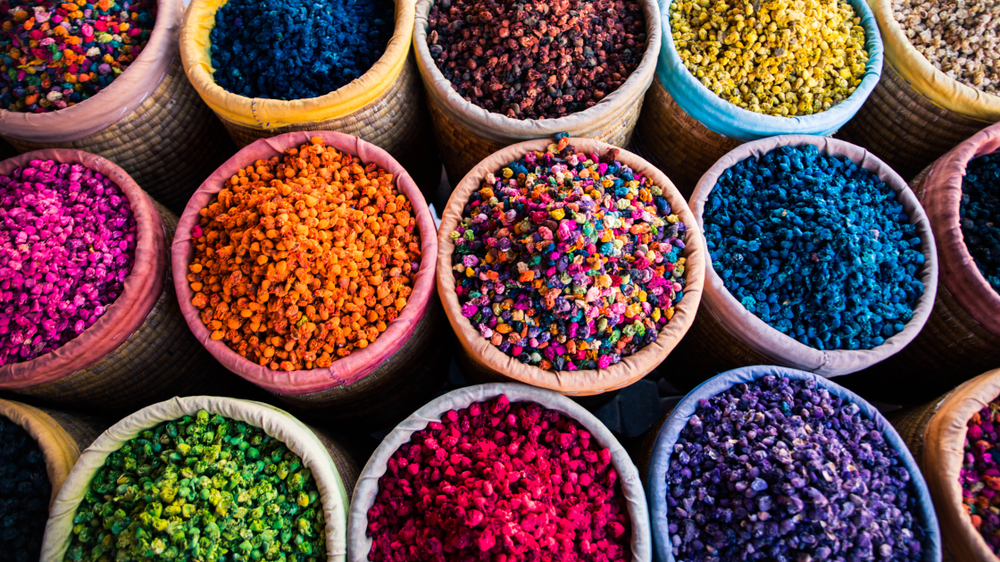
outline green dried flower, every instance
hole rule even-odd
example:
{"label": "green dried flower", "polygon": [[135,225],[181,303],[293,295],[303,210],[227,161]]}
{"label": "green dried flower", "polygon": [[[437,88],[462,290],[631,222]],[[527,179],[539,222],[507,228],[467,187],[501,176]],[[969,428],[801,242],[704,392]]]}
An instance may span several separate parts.
{"label": "green dried flower", "polygon": [[71,542],[64,559],[71,562],[141,560],[247,562],[251,561],[316,562],[325,559],[325,522],[316,482],[299,457],[258,427],[201,411],[194,417],[188,416],[150,428],[109,455],[103,467],[97,471],[75,516]]}

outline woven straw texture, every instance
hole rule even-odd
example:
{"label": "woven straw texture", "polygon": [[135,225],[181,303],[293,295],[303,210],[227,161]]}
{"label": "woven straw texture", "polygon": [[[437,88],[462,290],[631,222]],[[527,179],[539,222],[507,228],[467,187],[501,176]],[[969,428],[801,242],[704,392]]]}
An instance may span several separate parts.
{"label": "woven straw texture", "polygon": [[428,16],[434,0],[417,0],[413,42],[418,68],[427,92],[427,100],[440,153],[451,185],[457,185],[472,168],[490,155],[509,145],[532,139],[550,139],[557,133],[566,132],[572,137],[591,138],[621,147],[628,147],[639,116],[645,93],[654,79],[662,32],[659,7],[656,0],[642,0],[648,38],[645,53],[638,66],[621,87],[584,111],[553,119],[520,120],[487,111],[460,96],[451,83],[443,74],[430,54],[428,46]]}
{"label": "woven straw texture", "polygon": [[321,122],[292,124],[273,129],[256,128],[230,121],[222,121],[237,146],[241,148],[259,139],[273,137],[287,132],[328,130],[341,132],[359,137],[389,152],[410,174],[426,196],[436,189],[440,180],[441,165],[435,144],[427,141],[430,123],[424,99],[424,92],[412,55],[409,55],[398,77],[381,95],[350,115]]}
{"label": "woven straw texture", "polygon": [[889,419],[907,444],[921,468],[932,496],[946,546],[943,560],[963,562],[997,562],[997,558],[972,524],[962,505],[962,491],[958,480],[963,459],[968,419],[1000,395],[1000,370],[993,370],[968,381],[944,395],[928,403],[890,414]]}
{"label": "woven straw texture", "polygon": [[646,95],[641,116],[632,139],[632,149],[666,174],[685,198],[690,197],[701,176],[717,161],[742,142],[713,132],[682,110],[658,80],[654,80]]}
{"label": "woven straw texture", "polygon": [[[464,178],[466,174],[480,162],[510,144],[487,139],[449,117],[442,107],[430,100],[429,107],[433,125],[434,135],[441,150],[441,157],[450,182],[455,185]],[[641,97],[635,104],[627,109],[613,125],[589,137],[619,147],[628,147],[640,115],[643,102]]]}
{"label": "woven straw texture", "polygon": [[224,129],[188,82],[181,66],[180,58],[176,57],[168,72],[154,92],[131,113],[99,132],[71,142],[37,143],[6,136],[6,140],[22,153],[43,148],[71,148],[98,154],[119,165],[154,199],[176,213],[181,212],[190,196],[202,181],[235,150]]}
{"label": "woven straw texture", "polygon": [[887,62],[884,67],[881,80],[867,101],[858,112],[835,136],[840,139],[866,148],[883,160],[908,181],[918,174],[921,170],[956,145],[985,127],[990,122],[970,118],[941,107],[919,93]]}
{"label": "woven straw texture", "polygon": [[326,422],[359,422],[374,427],[384,427],[400,421],[429,400],[443,385],[448,374],[448,351],[453,348],[440,340],[446,332],[443,313],[436,299],[418,323],[406,344],[380,363],[372,373],[352,383],[309,394],[293,395],[273,393],[275,398],[296,415]]}
{"label": "woven straw texture", "polygon": [[[660,186],[673,211],[688,228],[683,255],[686,259],[684,296],[671,320],[659,333],[657,340],[608,368],[570,371],[548,371],[520,361],[505,354],[485,339],[462,312],[456,293],[452,256],[455,246],[450,234],[458,225],[466,203],[474,191],[480,189],[482,178],[531,151],[545,151],[550,140],[525,141],[506,148],[479,163],[455,189],[443,214],[438,233],[437,281],[439,294],[446,313],[463,349],[457,355],[460,366],[473,381],[516,381],[574,396],[598,395],[630,385],[648,374],[670,355],[693,321],[701,298],[707,254],[704,239],[687,204],[667,177],[651,165],[634,154],[623,150],[619,152],[617,159],[648,178],[652,184]],[[606,143],[590,139],[570,138],[569,142],[578,152],[604,154],[612,148]]]}
{"label": "woven straw texture", "polygon": [[88,447],[108,428],[112,425],[112,421],[101,417],[75,411],[53,409],[46,407],[38,408],[57,422],[76,444],[80,453]]}
{"label": "woven straw texture", "polygon": [[335,465],[346,490],[348,499],[353,495],[353,491],[359,477],[361,468],[347,447],[340,442],[338,438],[329,432],[311,425],[307,425],[326,449]]}
{"label": "woven straw texture", "polygon": [[759,157],[781,146],[816,146],[820,153],[849,159],[873,173],[897,193],[897,198],[916,227],[922,241],[921,250],[925,257],[925,266],[920,274],[925,290],[914,307],[913,316],[904,329],[881,345],[868,350],[821,350],[807,346],[769,326],[738,302],[713,267],[708,266],[702,308],[689,333],[680,344],[667,377],[672,384],[686,390],[720,372],[748,365],[771,364],[805,370],[827,377],[840,376],[862,370],[899,352],[916,337],[927,320],[934,302],[938,277],[938,266],[933,233],[928,219],[916,197],[900,177],[879,160],[860,148],[835,139],[804,135],[784,135],[746,143],[726,155],[703,176],[691,199],[691,208],[701,227],[705,205],[720,175],[733,165],[750,157]]}
{"label": "woven straw texture", "polygon": [[[226,373],[194,338],[186,326],[178,304],[168,268],[168,277],[160,297],[142,325],[114,351],[93,365],[52,382],[21,389],[11,389],[16,394],[48,402],[101,413],[124,413],[173,396],[195,394],[213,389],[213,385],[223,385],[218,378]],[[168,239],[172,238],[178,218],[168,210],[153,201],[160,214]]]}

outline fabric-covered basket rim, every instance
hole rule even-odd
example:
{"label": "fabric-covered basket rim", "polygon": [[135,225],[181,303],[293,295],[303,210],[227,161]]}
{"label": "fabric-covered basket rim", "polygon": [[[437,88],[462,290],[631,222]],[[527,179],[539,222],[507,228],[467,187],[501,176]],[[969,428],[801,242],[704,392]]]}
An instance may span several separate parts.
{"label": "fabric-covered basket rim", "polygon": [[460,96],[451,83],[443,74],[431,56],[427,42],[428,15],[435,0],[417,0],[413,42],[417,64],[427,90],[427,94],[449,118],[486,139],[504,144],[510,144],[527,139],[550,138],[559,132],[568,131],[572,136],[589,137],[609,128],[620,119],[626,108],[640,102],[654,77],[662,33],[657,0],[641,0],[646,19],[647,47],[639,65],[620,87],[591,107],[579,112],[552,119],[520,120],[486,110]]}
{"label": "fabric-covered basket rim", "polygon": [[622,492],[627,503],[633,531],[631,543],[633,562],[647,562],[652,559],[648,509],[640,475],[628,454],[610,431],[594,415],[578,404],[556,392],[516,383],[488,383],[454,390],[431,401],[396,426],[385,438],[364,467],[354,491],[348,524],[348,553],[350,562],[367,562],[372,542],[366,535],[368,513],[378,494],[379,480],[386,472],[387,462],[399,448],[409,442],[413,433],[423,430],[429,422],[438,421],[446,411],[464,408],[473,403],[487,401],[506,394],[510,402],[534,402],[548,409],[557,411],[576,421],[594,436],[599,444],[610,449],[612,462],[619,474]]}
{"label": "fabric-covered basket rim", "polygon": [[109,428],[85,450],[67,478],[50,512],[43,539],[41,560],[47,562],[61,562],[70,544],[74,517],[94,476],[113,452],[148,428],[187,416],[193,416],[202,410],[261,428],[266,434],[279,441],[302,459],[303,465],[310,469],[316,482],[323,506],[326,526],[327,562],[342,562],[346,557],[346,534],[349,499],[337,468],[325,447],[309,427],[283,410],[261,402],[214,396],[177,397],[148,406],[128,416]]}
{"label": "fabric-covered basket rim", "polygon": [[970,517],[963,507],[963,491],[960,480],[968,423],[973,415],[988,406],[990,402],[1000,396],[1000,369],[995,369],[970,380],[955,389],[939,406],[920,437],[924,444],[922,465],[927,467],[926,478],[928,487],[933,498],[949,545],[962,544],[961,548],[974,550],[976,559],[983,560],[997,560],[997,556],[972,524]]}
{"label": "fabric-covered basket rim", "polygon": [[340,118],[355,112],[378,98],[396,81],[406,63],[413,31],[414,13],[414,0],[394,0],[394,31],[381,57],[362,76],[339,88],[321,96],[294,100],[284,100],[265,98],[250,98],[227,91],[214,81],[212,64],[210,34],[215,24],[215,12],[229,0],[193,0],[185,12],[183,25],[180,32],[180,52],[188,78],[206,104],[224,120],[251,128],[269,130],[302,123],[318,123]]}
{"label": "fabric-covered basket rim", "polygon": [[[384,150],[356,137],[332,131],[289,132],[275,137],[258,140],[242,149],[205,180],[191,198],[180,219],[171,248],[174,282],[182,312],[197,340],[226,368],[253,383],[273,392],[292,395],[309,394],[352,383],[368,375],[403,346],[433,301],[435,290],[434,278],[437,250],[436,230],[427,205],[418,187],[402,166]],[[194,253],[191,241],[191,230],[198,224],[200,210],[208,205],[230,177],[257,160],[281,155],[285,149],[308,143],[315,136],[323,138],[327,146],[352,155],[367,163],[373,162],[393,174],[397,188],[411,202],[421,239],[421,260],[410,297],[399,315],[375,341],[363,349],[354,350],[349,356],[334,360],[330,367],[284,372],[263,367],[241,356],[220,340],[212,340],[210,332],[201,320],[198,309],[191,302],[194,294],[185,276]]]}
{"label": "fabric-covered basket rim", "polygon": [[545,152],[550,140],[527,141],[504,148],[476,165],[455,188],[443,213],[438,233],[438,259],[437,274],[438,292],[449,320],[461,344],[474,358],[493,370],[517,381],[571,395],[587,395],[604,393],[633,383],[650,372],[668,356],[693,323],[702,295],[707,256],[704,238],[695,217],[674,185],[663,173],[635,154],[592,139],[569,138],[569,142],[578,152],[603,154],[612,149],[619,150],[618,160],[650,178],[653,183],[661,187],[674,212],[688,228],[682,256],[686,258],[684,296],[676,307],[674,315],[655,341],[606,369],[567,371],[549,371],[523,363],[505,354],[483,337],[463,314],[457,297],[451,260],[455,246],[450,234],[458,225],[464,207],[472,193],[478,190],[484,177],[531,151]]}
{"label": "fabric-covered basket rim", "polygon": [[780,361],[786,366],[813,372],[828,377],[853,373],[883,360],[900,351],[916,337],[927,321],[935,302],[938,280],[938,265],[934,234],[927,216],[915,194],[896,172],[874,155],[855,145],[836,139],[807,135],[780,135],[746,143],[730,151],[702,176],[689,202],[700,229],[704,229],[704,215],[705,204],[723,172],[748,157],[759,157],[782,146],[816,146],[822,154],[848,158],[861,167],[872,172],[897,194],[897,198],[920,234],[922,251],[925,261],[920,277],[925,290],[917,300],[912,317],[901,332],[887,339],[883,344],[867,350],[820,350],[804,344],[770,326],[738,302],[710,262],[706,268],[705,298],[706,310],[724,329],[770,361]]}
{"label": "fabric-covered basket rim", "polygon": [[746,142],[780,134],[808,134],[824,136],[835,132],[855,115],[875,88],[881,76],[884,55],[882,38],[867,0],[849,0],[861,18],[866,37],[865,43],[869,56],[864,77],[854,92],[843,101],[827,110],[809,115],[784,117],[753,112],[725,100],[704,86],[687,68],[677,52],[670,26],[670,11],[673,0],[663,0],[662,5],[663,39],[657,70],[657,78],[682,110],[714,133]]}
{"label": "fabric-covered basket rim", "polygon": [[21,389],[48,383],[94,365],[123,344],[143,323],[162,294],[166,281],[168,262],[165,229],[159,214],[149,197],[124,170],[109,160],[97,155],[73,149],[45,149],[25,153],[0,162],[0,175],[8,175],[33,160],[51,160],[58,164],[80,164],[103,175],[118,185],[129,202],[136,224],[136,243],[133,266],[124,282],[122,292],[117,299],[107,306],[104,314],[81,334],[54,350],[27,361],[0,366],[0,389]]}
{"label": "fabric-covered basket rim", "polygon": [[12,400],[0,399],[0,414],[25,430],[36,443],[45,460],[46,470],[51,489],[50,508],[54,503],[61,487],[80,454],[79,446],[59,423],[45,412],[32,406]]}
{"label": "fabric-covered basket rim", "polygon": [[666,500],[667,492],[666,475],[669,469],[672,449],[691,416],[695,413],[700,400],[711,398],[738,384],[751,382],[767,376],[780,376],[797,380],[812,380],[831,393],[859,406],[861,414],[872,420],[885,439],[899,454],[919,494],[919,508],[922,525],[929,536],[925,539],[922,561],[935,562],[941,560],[941,535],[937,518],[927,485],[917,464],[905,443],[889,422],[870,404],[860,396],[836,383],[816,374],[777,366],[748,366],[722,373],[702,383],[685,396],[673,409],[657,435],[647,475],[647,489],[650,513],[653,529],[654,553],[658,562],[676,562],[669,544],[669,537],[661,536],[657,529],[667,529],[668,524]]}
{"label": "fabric-covered basket rim", "polygon": [[184,8],[181,0],[157,0],[157,10],[155,22],[149,40],[137,58],[110,84],[91,97],[70,107],[45,113],[22,113],[0,109],[0,135],[41,144],[73,142],[98,133],[135,111],[157,88],[170,69],[177,52],[177,36]]}
{"label": "fabric-covered basket rim", "polygon": [[1000,295],[992,287],[977,266],[965,242],[961,226],[960,212],[963,183],[967,167],[973,159],[1000,151],[1000,124],[994,124],[964,141],[936,161],[923,181],[923,189],[920,198],[926,209],[936,238],[941,270],[941,281],[958,304],[977,322],[996,336],[1000,337]]}
{"label": "fabric-covered basket rim", "polygon": [[982,120],[984,124],[1000,121],[1000,96],[987,93],[962,83],[948,76],[935,66],[914,47],[907,37],[900,23],[895,19],[892,8],[892,0],[868,0],[881,32],[884,45],[886,62],[916,91],[938,106],[968,118]]}

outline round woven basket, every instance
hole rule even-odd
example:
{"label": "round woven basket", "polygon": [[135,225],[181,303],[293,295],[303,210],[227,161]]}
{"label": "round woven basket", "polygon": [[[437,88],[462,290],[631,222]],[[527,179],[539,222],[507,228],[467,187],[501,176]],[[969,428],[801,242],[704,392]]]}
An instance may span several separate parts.
{"label": "round woven basket", "polygon": [[949,77],[935,67],[913,47],[893,13],[892,0],[869,0],[883,37],[886,63],[882,79],[869,99],[856,116],[841,129],[837,137],[868,149],[897,171],[904,179],[909,180],[940,156],[987,125],[1000,121],[1000,97],[976,90]]}
{"label": "round woven basket", "polygon": [[965,243],[960,222],[962,184],[967,166],[972,159],[1000,151],[1000,124],[995,124],[961,143],[919,174],[911,183],[927,214],[936,240],[940,274],[935,304],[927,323],[911,345],[892,358],[843,381],[846,386],[882,401],[898,404],[915,404],[943,394],[960,383],[1000,364],[1000,296],[989,284],[976,265]]}
{"label": "round woven basket", "polygon": [[799,380],[813,380],[832,395],[842,398],[845,403],[857,404],[863,417],[871,419],[888,444],[899,453],[903,465],[910,474],[917,495],[915,519],[924,531],[926,541],[919,560],[923,562],[939,562],[941,558],[941,537],[948,534],[943,522],[940,529],[928,488],[932,487],[929,480],[925,483],[918,463],[908,450],[905,442],[878,410],[858,395],[832,381],[813,373],[773,366],[752,366],[722,373],[706,381],[693,390],[673,409],[659,430],[651,451],[648,472],[644,474],[653,528],[654,552],[659,562],[676,562],[671,547],[671,536],[667,504],[668,488],[666,476],[670,468],[671,456],[683,430],[696,412],[700,402],[727,391],[735,385],[752,382],[767,376],[776,376]]}
{"label": "round woven basket", "polygon": [[257,140],[297,131],[336,131],[356,136],[387,151],[406,168],[425,194],[434,194],[441,178],[441,165],[435,144],[430,141],[430,119],[426,108],[423,89],[410,48],[414,23],[414,0],[395,0],[395,29],[384,53],[371,69],[351,83],[320,97],[290,101],[245,97],[226,91],[213,80],[210,34],[215,24],[215,14],[227,0],[194,0],[186,13],[180,36],[180,49],[188,77],[204,101],[214,110],[237,145],[241,148]]}
{"label": "round woven basket", "polygon": [[628,146],[641,109],[644,94],[652,81],[661,40],[660,15],[656,0],[641,0],[646,21],[647,35],[646,51],[639,65],[619,89],[584,111],[555,119],[519,120],[486,110],[462,98],[437,66],[428,49],[428,15],[435,0],[417,0],[413,42],[418,67],[426,89],[434,131],[449,180],[454,186],[479,162],[508,145],[531,139],[550,138],[561,132],[568,132],[571,137],[587,137],[621,147]]}
{"label": "round woven basket", "polygon": [[883,344],[868,350],[821,350],[808,346],[773,328],[749,311],[732,295],[715,269],[709,265],[706,277],[703,309],[677,351],[674,366],[666,375],[669,381],[680,388],[689,389],[718,373],[749,365],[771,364],[808,371],[827,377],[839,376],[862,370],[899,352],[913,340],[928,320],[937,290],[938,269],[934,238],[928,219],[915,195],[896,173],[883,163],[860,148],[835,139],[803,135],[785,135],[746,143],[726,155],[704,175],[691,198],[691,208],[701,229],[704,224],[703,215],[706,203],[721,173],[749,157],[759,157],[781,146],[816,146],[821,154],[847,158],[874,174],[895,192],[906,213],[917,228],[925,261],[920,277],[925,289],[914,308],[912,318],[901,332],[886,340]]}
{"label": "round woven basket", "polygon": [[21,113],[0,110],[0,134],[20,152],[49,148],[71,148],[98,154],[118,164],[152,197],[176,213],[182,210],[187,200],[203,179],[235,151],[223,128],[186,79],[178,52],[178,34],[183,13],[182,0],[158,0],[155,26],[143,51],[121,75],[98,94],[71,107],[43,114]]}
{"label": "round woven basket", "polygon": [[409,300],[398,316],[373,343],[333,362],[330,367],[287,372],[272,370],[248,360],[219,340],[212,340],[210,332],[200,318],[199,311],[191,302],[194,294],[185,275],[177,274],[174,281],[183,314],[196,339],[229,370],[267,391],[300,415],[326,421],[359,421],[377,426],[397,422],[430,397],[447,378],[447,347],[440,341],[443,322],[434,289],[434,275],[437,244],[433,220],[421,193],[407,172],[385,151],[358,138],[335,132],[321,131],[288,133],[269,139],[262,139],[244,148],[207,179],[191,199],[181,218],[171,247],[173,271],[187,272],[194,255],[190,234],[200,219],[200,211],[211,203],[229,178],[258,159],[266,159],[283,154],[285,149],[308,143],[313,135],[323,138],[327,146],[358,157],[365,164],[373,162],[394,175],[398,190],[410,200],[421,237],[421,261]]}
{"label": "round woven basket", "polygon": [[302,465],[309,469],[317,486],[323,507],[326,529],[327,562],[343,562],[346,558],[346,534],[350,495],[347,490],[355,484],[348,479],[357,477],[357,467],[346,452],[329,436],[322,437],[312,429],[282,410],[264,403],[213,396],[190,396],[153,404],[128,416],[111,427],[83,452],[55,499],[45,531],[41,560],[48,562],[62,562],[70,545],[76,511],[89,490],[90,482],[112,453],[145,430],[185,416],[195,416],[201,410],[261,428],[266,434],[283,443],[302,460]]}
{"label": "round woven basket", "polygon": [[170,279],[166,237],[172,235],[178,218],[155,202],[119,167],[100,156],[70,149],[47,149],[28,153],[0,162],[0,175],[7,175],[32,160],[52,160],[58,163],[79,163],[107,177],[119,186],[130,203],[137,225],[137,240],[134,265],[124,284],[124,291],[106,310],[105,314],[82,334],[56,350],[29,361],[0,366],[0,389],[47,402],[107,415],[135,409],[177,394],[195,393],[219,384],[218,375],[226,375],[186,329]]}
{"label": "round woven basket", "polygon": [[632,526],[631,549],[633,562],[647,562],[652,560],[648,512],[640,476],[625,450],[610,431],[592,414],[578,404],[555,392],[519,384],[495,383],[467,387],[452,391],[435,399],[418,410],[395,427],[385,438],[364,467],[354,493],[348,525],[348,561],[353,562],[366,562],[371,549],[372,540],[366,536],[369,511],[375,503],[379,490],[379,479],[386,473],[388,461],[399,448],[409,442],[413,434],[426,428],[429,422],[440,421],[446,411],[467,408],[470,404],[488,401],[505,394],[510,402],[534,402],[547,409],[554,410],[575,421],[584,429],[592,434],[594,440],[611,453],[611,464],[616,468]]}
{"label": "round woven basket", "polygon": [[[475,382],[505,382],[516,381],[556,391],[574,397],[601,394],[630,385],[648,374],[668,356],[691,326],[701,299],[705,265],[708,256],[700,227],[696,226],[695,218],[670,180],[659,171],[634,154],[621,150],[617,159],[650,179],[651,183],[661,187],[673,211],[688,228],[682,257],[686,258],[684,295],[667,327],[660,331],[656,341],[606,369],[567,371],[548,371],[519,361],[505,354],[483,337],[468,319],[464,317],[455,290],[452,256],[455,246],[450,234],[460,222],[464,207],[473,193],[480,188],[486,175],[495,172],[530,151],[545,151],[549,141],[536,140],[523,142],[503,149],[478,164],[455,189],[444,211],[438,233],[438,253],[437,282],[444,309],[461,345],[456,358],[465,375]],[[614,147],[601,141],[571,138],[569,142],[578,152],[603,154]]]}
{"label": "round woven basket", "polygon": [[966,382],[953,390],[926,404],[892,413],[888,417],[907,445],[921,468],[932,496],[944,539],[946,558],[961,562],[995,562],[999,559],[972,524],[969,515],[964,508],[962,490],[959,477],[962,466],[968,420],[1000,395],[1000,369],[987,372]]}

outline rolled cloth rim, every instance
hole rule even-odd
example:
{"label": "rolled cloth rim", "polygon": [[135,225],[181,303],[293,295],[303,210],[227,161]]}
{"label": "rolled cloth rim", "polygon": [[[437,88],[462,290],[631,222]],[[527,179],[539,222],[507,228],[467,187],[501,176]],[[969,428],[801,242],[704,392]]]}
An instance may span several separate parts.
{"label": "rolled cloth rim", "polygon": [[45,113],[30,113],[14,112],[0,109],[0,135],[40,144],[48,144],[74,142],[98,133],[135,111],[157,89],[178,55],[177,38],[183,12],[182,0],[157,0],[157,11],[155,23],[147,43],[137,58],[109,85],[93,96],[73,106]]}
{"label": "rolled cloth rim", "polygon": [[148,406],[128,416],[109,428],[83,452],[58,495],[46,525],[40,560],[44,562],[61,562],[70,544],[74,516],[95,474],[104,464],[108,456],[143,431],[161,423],[176,420],[185,416],[195,416],[201,409],[261,428],[266,434],[279,441],[302,459],[303,465],[309,468],[317,485],[323,507],[326,531],[327,562],[343,562],[346,558],[346,534],[349,503],[345,487],[331,456],[315,433],[307,426],[283,410],[261,402],[213,396],[178,397]]}
{"label": "rolled cloth rim", "polygon": [[921,437],[924,444],[922,465],[929,467],[926,473],[927,484],[935,503],[946,537],[958,540],[948,540],[950,549],[960,551],[964,556],[957,560],[997,560],[997,557],[978,531],[972,526],[970,517],[964,510],[962,501],[963,495],[960,479],[968,421],[976,413],[1000,396],[1000,369],[995,369],[968,381],[956,389],[945,399],[929,422]]}
{"label": "rolled cloth rim", "polygon": [[912,45],[893,15],[890,0],[868,0],[879,25],[885,49],[886,62],[917,92],[936,105],[945,109],[966,117],[983,121],[984,125],[1000,120],[1000,96],[989,94],[966,85],[950,77],[935,67]]}
{"label": "rolled cloth rim", "polygon": [[[331,131],[304,131],[287,133],[275,137],[258,140],[242,149],[207,178],[192,196],[180,218],[171,249],[175,285],[182,314],[197,340],[226,368],[247,380],[272,392],[289,395],[309,394],[352,383],[367,376],[405,344],[432,302],[435,290],[434,273],[437,244],[433,219],[418,187],[402,166],[384,150],[353,136]],[[421,239],[421,260],[407,304],[381,335],[364,349],[356,349],[349,356],[335,359],[330,367],[307,370],[277,371],[258,365],[241,356],[220,340],[211,340],[211,333],[200,319],[199,311],[191,302],[194,294],[185,277],[194,254],[190,233],[200,219],[199,211],[210,203],[229,178],[258,159],[266,159],[283,154],[284,149],[308,143],[315,136],[322,137],[328,146],[356,157],[366,164],[373,162],[393,174],[397,189],[410,200]]]}
{"label": "rolled cloth rim", "polygon": [[[713,397],[738,384],[751,382],[770,375],[781,376],[796,380],[813,380],[832,394],[859,406],[861,413],[873,421],[885,439],[899,455],[920,495],[919,507],[925,520],[922,526],[930,535],[927,539],[931,548],[923,551],[921,560],[927,562],[941,561],[941,534],[934,506],[920,469],[902,438],[878,410],[860,396],[834,382],[814,373],[774,366],[759,365],[740,368],[728,371],[706,380],[690,392],[676,405],[657,435],[648,470],[647,477],[651,524],[655,529],[668,529],[666,498],[667,493],[666,476],[669,469],[671,452],[691,416],[695,414],[699,400]],[[660,533],[653,531],[654,553],[658,562],[675,562],[672,550],[663,543]]]}
{"label": "rolled cloth rim", "polygon": [[880,80],[884,58],[883,41],[874,15],[865,0],[849,0],[862,21],[865,32],[865,46],[869,56],[864,77],[855,90],[843,101],[827,110],[809,115],[785,117],[753,112],[738,106],[718,96],[694,77],[680,58],[673,40],[669,16],[672,0],[664,0],[661,17],[664,23],[664,36],[657,69],[657,78],[681,109],[714,133],[746,142],[780,134],[807,134],[824,136],[834,133],[858,112]]}
{"label": "rolled cloth rim", "polygon": [[930,172],[924,180],[921,201],[926,209],[935,235],[938,241],[937,246],[941,264],[941,281],[958,304],[977,322],[994,335],[1000,337],[1000,297],[979,270],[965,243],[961,227],[960,209],[962,194],[962,185],[969,162],[978,157],[1000,151],[1000,123],[986,128],[958,145],[934,163]]}
{"label": "rolled cloth rim", "polygon": [[911,319],[901,332],[886,340],[883,344],[867,350],[819,350],[804,344],[770,326],[745,308],[729,291],[710,262],[706,268],[705,310],[729,333],[769,361],[831,377],[852,373],[872,365],[897,353],[913,340],[921,330],[929,317],[935,301],[938,279],[938,266],[934,235],[928,218],[913,192],[897,173],[867,150],[837,139],[805,135],[783,135],[750,142],[733,149],[708,170],[698,183],[691,197],[691,207],[700,228],[704,229],[704,206],[720,175],[734,165],[751,156],[758,158],[779,147],[814,145],[823,154],[848,158],[863,168],[874,173],[894,191],[921,237],[921,248],[925,261],[920,278],[924,286],[923,294],[918,298]]}
{"label": "rolled cloth rim", "polygon": [[461,388],[447,393],[426,404],[396,426],[385,438],[369,459],[360,475],[352,499],[348,528],[349,562],[367,562],[372,542],[366,535],[368,512],[377,497],[380,477],[385,474],[387,462],[399,448],[409,442],[413,433],[425,429],[428,423],[439,420],[445,412],[466,407],[470,404],[490,400],[505,394],[511,403],[522,402],[534,402],[547,409],[557,411],[578,423],[591,433],[598,443],[610,450],[613,464],[618,472],[633,531],[631,540],[632,562],[647,562],[652,560],[652,540],[650,535],[649,514],[641,478],[629,455],[606,426],[586,409],[556,392],[516,383],[490,383]]}
{"label": "rolled cloth rim", "polygon": [[394,0],[394,31],[381,57],[360,77],[341,87],[321,96],[288,101],[268,98],[251,98],[227,91],[214,81],[210,50],[211,46],[210,35],[215,23],[215,12],[229,0],[193,0],[184,15],[184,22],[180,32],[180,52],[187,77],[205,103],[226,121],[257,129],[274,129],[301,123],[317,123],[340,118],[352,114],[381,96],[396,80],[402,71],[408,55],[414,22],[413,0]]}
{"label": "rolled cloth rim", "polygon": [[641,0],[646,21],[647,46],[639,65],[620,87],[591,107],[579,112],[552,119],[519,120],[486,110],[462,98],[437,66],[430,54],[427,41],[428,15],[434,0],[417,0],[413,39],[413,44],[417,63],[427,94],[451,120],[474,132],[476,136],[504,144],[510,144],[529,139],[550,138],[562,131],[576,137],[595,136],[617,124],[630,106],[641,102],[654,77],[661,38],[660,13],[655,0]]}
{"label": "rolled cloth rim", "polygon": [[686,257],[685,272],[686,283],[682,300],[675,308],[675,314],[659,334],[657,340],[608,368],[570,371],[549,371],[523,363],[505,354],[483,337],[463,314],[455,292],[455,283],[451,260],[455,245],[449,234],[458,226],[465,205],[474,191],[479,189],[486,174],[495,172],[530,151],[545,151],[550,141],[542,140],[527,141],[504,148],[476,165],[455,188],[443,213],[438,233],[438,265],[437,276],[438,292],[448,318],[463,348],[473,357],[493,370],[517,381],[567,394],[597,394],[629,385],[648,374],[668,356],[693,323],[701,299],[707,251],[701,229],[683,198],[672,182],[663,173],[635,154],[600,141],[589,139],[570,138],[570,142],[579,152],[604,154],[611,149],[619,150],[618,160],[646,176],[662,188],[672,210],[688,228],[682,257]]}
{"label": "rolled cloth rim", "polygon": [[46,471],[51,488],[49,508],[54,504],[58,493],[80,454],[78,445],[60,424],[45,412],[29,405],[12,400],[0,399],[0,414],[22,428],[35,441],[45,460]]}
{"label": "rolled cloth rim", "polygon": [[54,381],[94,365],[118,348],[143,324],[164,290],[168,265],[165,231],[159,214],[150,198],[123,169],[103,157],[74,149],[44,149],[21,154],[0,163],[0,175],[8,176],[33,160],[52,160],[58,163],[80,164],[105,176],[118,185],[129,202],[136,222],[136,243],[133,266],[125,280],[122,293],[106,309],[106,313],[79,335],[58,348],[29,361],[0,366],[0,389],[10,390],[23,389]]}

